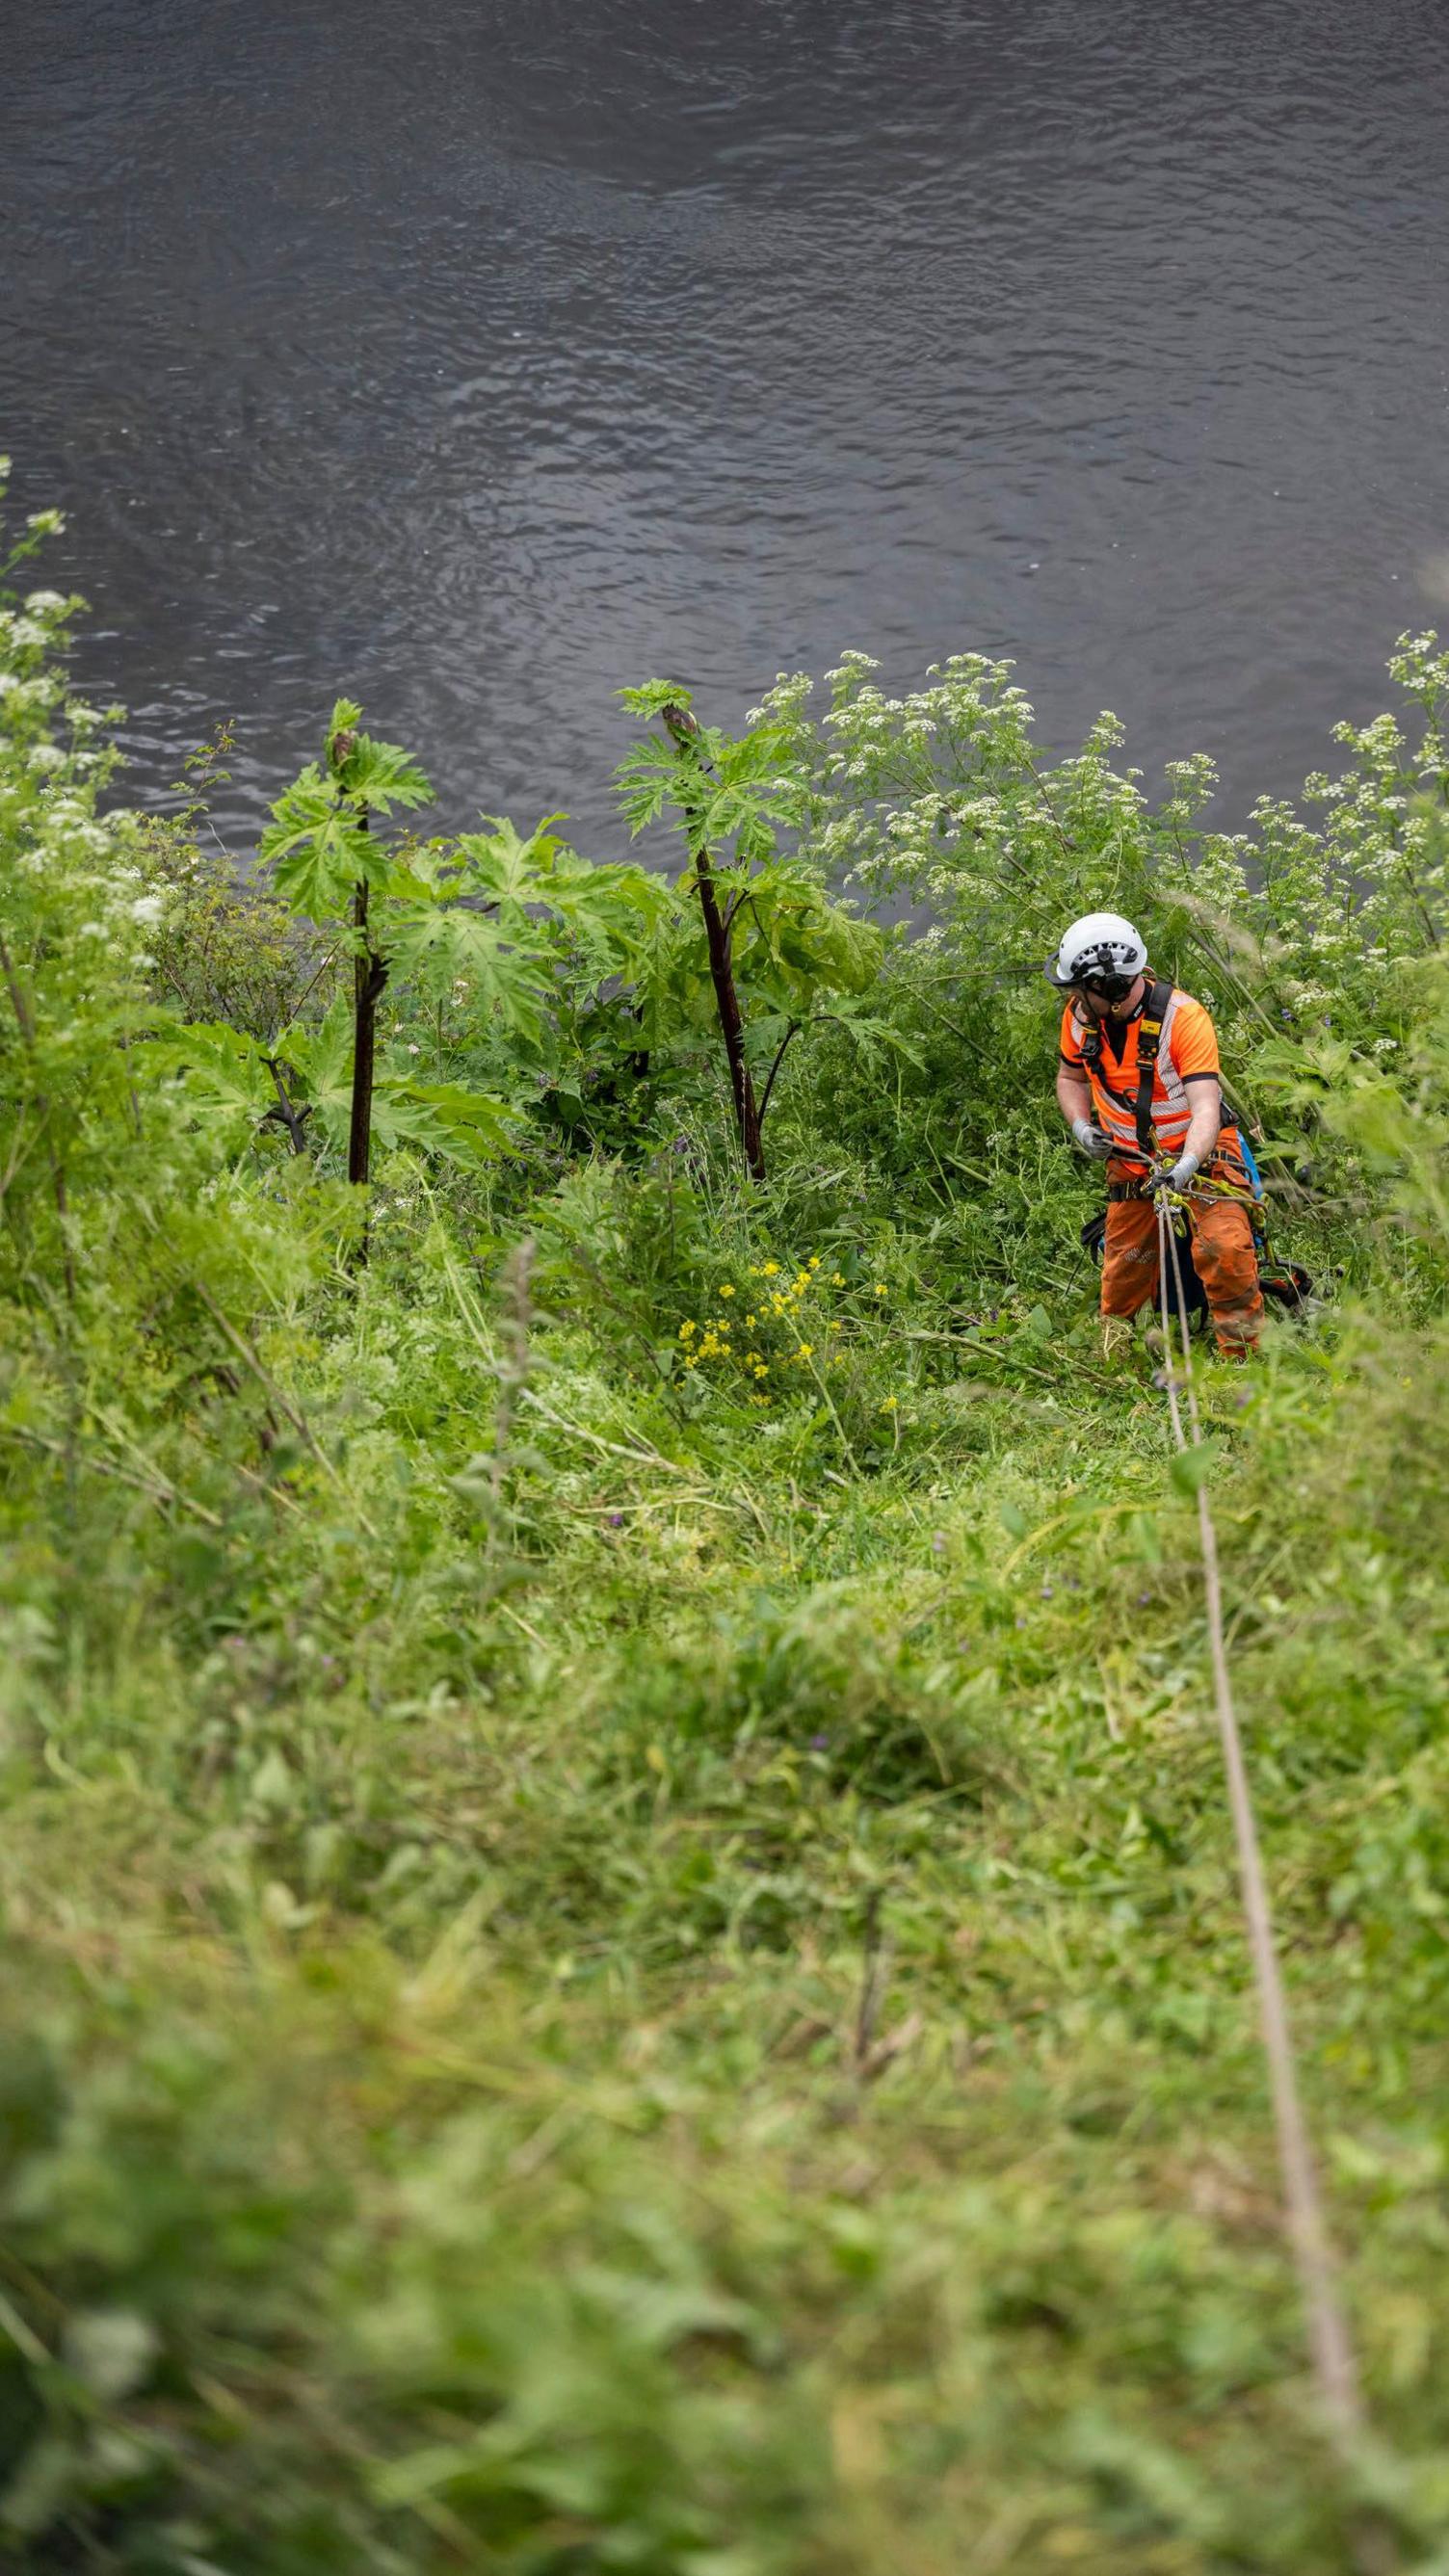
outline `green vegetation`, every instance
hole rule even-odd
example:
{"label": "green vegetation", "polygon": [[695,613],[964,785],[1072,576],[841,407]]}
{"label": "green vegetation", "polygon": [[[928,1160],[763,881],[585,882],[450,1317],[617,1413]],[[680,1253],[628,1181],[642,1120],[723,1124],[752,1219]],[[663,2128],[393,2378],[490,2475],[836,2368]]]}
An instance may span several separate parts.
{"label": "green vegetation", "polygon": [[[827,686],[782,680],[737,741],[694,727],[678,689],[640,691],[625,814],[679,832],[683,876],[576,857],[549,824],[428,841],[417,765],[344,706],[278,815],[255,883],[205,855],[197,809],[164,826],[107,808],[108,724],[69,690],[65,601],[40,589],[0,610],[0,1759],[0,2557],[7,2569],[176,2575],[955,2576],[1066,2567],[1130,2576],[1449,2567],[1449,1543],[1447,661],[1405,638],[1393,669],[1417,716],[1340,734],[1345,771],[1231,838],[1206,827],[1207,764],[1183,763],[1152,807],[1103,719],[1078,758],[1048,764],[1007,667],[965,656],[897,702],[851,657]],[[1104,1379],[1076,1232],[1101,1183],[1071,1157],[1050,1102],[1055,1010],[1035,968],[1069,915],[1107,900],[1144,920],[1158,964],[1210,999],[1272,1174],[1276,1226],[1333,1293],[1250,1374],[1202,1362],[1235,1668],[1299,2043],[1375,2434],[1342,2472],[1316,2430],[1277,2182],[1210,1695],[1193,1511],[1147,1371]],[[373,1013],[368,1191],[351,1186],[361,1011]],[[879,931],[831,889],[909,897],[910,926]]]}

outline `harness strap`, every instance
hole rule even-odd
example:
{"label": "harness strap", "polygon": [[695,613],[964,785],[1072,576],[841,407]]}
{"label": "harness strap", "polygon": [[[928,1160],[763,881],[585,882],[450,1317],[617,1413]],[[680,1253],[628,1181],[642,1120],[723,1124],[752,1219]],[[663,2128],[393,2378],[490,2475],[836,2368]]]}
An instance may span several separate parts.
{"label": "harness strap", "polygon": [[1138,1021],[1138,1087],[1134,1113],[1138,1147],[1144,1158],[1151,1163],[1154,1144],[1151,1113],[1158,1049],[1162,1026],[1174,989],[1169,981],[1160,980],[1153,983],[1143,1001]]}

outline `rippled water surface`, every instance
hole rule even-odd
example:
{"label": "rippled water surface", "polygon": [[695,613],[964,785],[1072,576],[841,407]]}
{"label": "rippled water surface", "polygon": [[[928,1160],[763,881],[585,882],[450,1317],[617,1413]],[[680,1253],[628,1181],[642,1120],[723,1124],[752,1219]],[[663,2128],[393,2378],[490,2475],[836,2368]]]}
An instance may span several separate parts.
{"label": "rippled water surface", "polygon": [[1234,808],[1320,760],[1328,722],[1384,703],[1380,664],[1399,629],[1432,616],[1433,563],[1449,548],[1449,9],[1429,0],[599,0],[0,0],[0,414],[27,508],[58,498],[71,514],[66,566],[94,602],[85,676],[128,702],[136,791],[159,794],[188,744],[234,715],[240,740],[229,819],[244,836],[344,686],[432,768],[445,816],[569,807],[587,846],[614,841],[606,783],[625,736],[612,691],[659,670],[689,677],[707,711],[733,720],[778,667],[821,666],[859,642],[902,681],[947,649],[1009,651],[1059,741],[1111,704],[1145,765],[1199,746],[1218,755]]}

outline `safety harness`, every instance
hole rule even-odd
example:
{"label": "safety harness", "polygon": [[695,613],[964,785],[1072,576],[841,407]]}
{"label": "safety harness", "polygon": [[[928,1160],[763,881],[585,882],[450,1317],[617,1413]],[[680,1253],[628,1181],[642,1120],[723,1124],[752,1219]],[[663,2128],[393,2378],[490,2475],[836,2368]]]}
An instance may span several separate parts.
{"label": "safety harness", "polygon": [[[1104,1050],[1101,1023],[1093,1019],[1083,1032],[1080,1047],[1083,1062],[1091,1068],[1105,1092],[1120,1105],[1132,1108],[1138,1148],[1149,1167],[1153,1159],[1152,1101],[1161,1035],[1175,988],[1168,979],[1156,979],[1148,986],[1138,1015],[1137,1086],[1135,1098],[1115,1089],[1104,1071]],[[1243,1122],[1220,1081],[1221,1135],[1232,1133],[1236,1137],[1255,1203],[1262,1202],[1262,1178],[1250,1149]],[[1108,1199],[1117,1200],[1141,1196],[1142,1184],[1135,1182],[1108,1185]]]}
{"label": "safety harness", "polygon": [[[1100,1023],[1093,1019],[1082,1033],[1080,1054],[1108,1095],[1122,1106],[1132,1107],[1139,1150],[1150,1167],[1153,1158],[1152,1105],[1159,1041],[1174,987],[1167,979],[1154,980],[1144,996],[1138,1018],[1138,1084],[1134,1101],[1114,1088],[1103,1068],[1104,1048]],[[1113,1189],[1111,1196],[1135,1195],[1135,1184]]]}

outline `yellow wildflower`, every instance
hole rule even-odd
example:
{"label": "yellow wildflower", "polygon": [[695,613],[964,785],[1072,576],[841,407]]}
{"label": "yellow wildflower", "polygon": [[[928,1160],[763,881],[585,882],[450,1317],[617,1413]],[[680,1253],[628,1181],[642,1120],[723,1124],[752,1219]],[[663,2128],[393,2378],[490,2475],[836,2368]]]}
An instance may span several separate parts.
{"label": "yellow wildflower", "polygon": [[844,1275],[838,1270],[831,1274],[831,1284],[841,1288],[847,1284]]}
{"label": "yellow wildflower", "polygon": [[720,1287],[718,1293],[721,1299],[725,1300],[733,1298],[737,1292],[732,1284],[725,1284]]}
{"label": "yellow wildflower", "polygon": [[781,1267],[777,1262],[769,1261],[764,1264],[760,1275],[768,1278],[777,1276]]}
{"label": "yellow wildflower", "polygon": [[753,1328],[756,1322],[756,1317],[754,1313],[747,1313],[744,1320],[747,1328]]}
{"label": "yellow wildflower", "polygon": [[680,1325],[678,1337],[682,1341],[688,1342],[694,1335],[697,1329],[694,1322],[687,1320]]}
{"label": "yellow wildflower", "polygon": [[874,1287],[874,1294],[878,1297],[884,1297],[888,1293],[885,1285],[881,1283],[876,1283]]}
{"label": "yellow wildflower", "polygon": [[898,1409],[898,1400],[896,1396],[890,1395],[883,1400],[879,1409],[883,1411],[894,1411]]}
{"label": "yellow wildflower", "polygon": [[817,1255],[809,1258],[808,1267],[812,1272],[818,1270],[821,1266],[821,1257]]}

